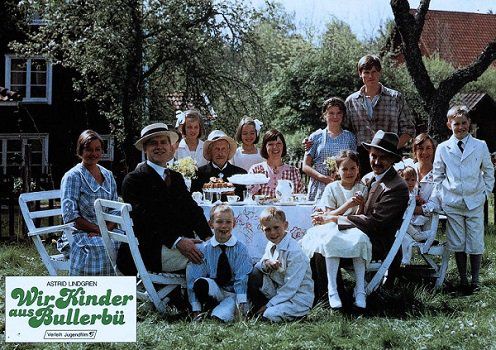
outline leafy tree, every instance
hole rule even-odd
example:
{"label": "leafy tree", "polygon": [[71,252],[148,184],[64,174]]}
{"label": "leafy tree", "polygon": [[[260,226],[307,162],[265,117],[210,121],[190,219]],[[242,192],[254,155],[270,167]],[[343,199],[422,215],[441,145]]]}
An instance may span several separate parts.
{"label": "leafy tree", "polygon": [[273,111],[275,119],[274,125],[285,131],[291,131],[300,129],[306,126],[308,130],[314,129],[322,126],[320,107],[325,99],[332,96],[338,96],[344,98],[358,88],[359,84],[356,74],[356,60],[363,52],[363,47],[351,31],[350,27],[341,21],[334,21],[329,24],[320,46],[310,48],[290,61],[288,65],[277,70],[277,74],[274,80],[268,85],[266,98],[269,108]]}
{"label": "leafy tree", "polygon": [[166,94],[180,91],[197,106],[201,106],[200,93],[204,92],[215,97],[225,96],[229,99],[229,92],[253,89],[244,75],[236,76],[237,66],[233,64],[231,58],[240,46],[242,35],[246,32],[253,14],[244,5],[229,1],[220,2],[189,0],[92,0],[88,1],[38,0],[25,0],[24,7],[25,12],[38,12],[46,22],[39,31],[30,35],[27,42],[13,45],[19,52],[30,55],[43,54],[62,66],[73,69],[76,73],[73,85],[83,101],[97,101],[100,111],[115,125],[115,132],[122,144],[128,166],[133,168],[140,158],[133,146],[142,124],[150,118],[166,119],[160,112],[160,106],[167,105]]}
{"label": "leafy tree", "polygon": [[455,70],[436,87],[424,64],[419,46],[419,42],[427,12],[430,4],[430,0],[422,0],[415,16],[410,13],[410,7],[407,0],[390,0],[395,20],[396,30],[402,40],[400,48],[405,58],[406,66],[414,84],[422,100],[424,109],[428,116],[428,131],[437,138],[443,138],[447,133],[445,125],[445,118],[451,98],[467,84],[478,79],[496,58],[496,38],[490,42],[480,55],[468,66]]}

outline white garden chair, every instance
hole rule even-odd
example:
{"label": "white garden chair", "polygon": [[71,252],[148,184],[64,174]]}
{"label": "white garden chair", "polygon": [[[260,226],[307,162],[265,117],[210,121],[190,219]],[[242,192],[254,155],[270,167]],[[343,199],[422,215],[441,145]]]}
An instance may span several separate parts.
{"label": "white garden chair", "polygon": [[[167,304],[169,300],[168,294],[177,287],[186,288],[185,276],[180,274],[166,273],[154,273],[147,270],[144,264],[138,247],[139,243],[133,231],[133,223],[129,213],[132,209],[130,204],[101,199],[97,199],[94,204],[97,220],[107,253],[118,276],[120,274],[117,267],[117,251],[114,242],[121,242],[121,244],[128,244],[131,252],[134,263],[138,272],[137,286],[143,285],[145,290],[143,291],[138,288],[137,295],[141,300],[148,300],[152,301],[158,311],[165,314]],[[117,223],[117,228],[109,232],[106,222]],[[162,286],[158,289],[156,286]],[[118,210],[118,214],[114,213]]]}
{"label": "white garden chair", "polygon": [[[69,259],[62,254],[57,253],[52,255],[49,254],[43,242],[43,237],[51,237],[55,234],[65,235],[70,244],[73,242],[73,238],[72,233],[75,229],[73,223],[53,225],[47,225],[48,218],[52,217],[55,221],[56,217],[62,223],[62,209],[60,208],[60,202],[61,194],[60,190],[47,191],[24,193],[19,196],[19,204],[24,221],[28,231],[28,236],[32,238],[36,248],[42,260],[50,275],[54,276],[58,275],[60,271],[69,271],[70,263]],[[31,203],[36,201],[45,202],[52,200],[59,203],[58,208],[39,208],[42,210],[35,210]],[[36,227],[35,223],[36,219],[40,221],[40,227]]]}
{"label": "white garden chair", "polygon": [[[440,243],[432,239],[424,242],[417,242],[413,243],[414,251],[418,249],[418,253],[425,263],[424,265],[408,265],[411,266],[429,268],[430,272],[428,277],[435,278],[435,289],[442,287],[447,271],[449,258],[450,256],[449,251],[446,246],[446,242]],[[436,213],[433,213],[431,219],[429,230],[433,233],[432,237],[435,237],[438,229],[440,214]]]}
{"label": "white garden chair", "polygon": [[373,261],[367,266],[366,273],[374,273],[371,279],[366,286],[366,293],[369,295],[378,288],[381,283],[386,280],[387,272],[396,255],[401,248],[401,243],[405,235],[416,205],[416,199],[415,201],[416,192],[411,194],[410,195],[408,205],[403,215],[403,220],[400,228],[397,230],[394,242],[386,257],[383,261]]}

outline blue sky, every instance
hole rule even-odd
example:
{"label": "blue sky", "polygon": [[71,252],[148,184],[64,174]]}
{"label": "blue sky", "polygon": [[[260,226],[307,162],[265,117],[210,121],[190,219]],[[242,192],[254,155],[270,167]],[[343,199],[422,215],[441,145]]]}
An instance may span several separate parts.
{"label": "blue sky", "polygon": [[[374,37],[380,27],[393,17],[389,0],[279,0],[290,14],[294,13],[297,26],[301,28],[305,26],[311,25],[318,29],[323,30],[325,26],[334,16],[350,25],[353,31],[361,39],[366,39]],[[430,9],[437,10],[470,12],[487,13],[490,9],[496,14],[496,0],[431,0]],[[414,8],[418,7],[420,0],[410,0],[410,7]],[[263,0],[250,0],[256,6],[263,4]]]}

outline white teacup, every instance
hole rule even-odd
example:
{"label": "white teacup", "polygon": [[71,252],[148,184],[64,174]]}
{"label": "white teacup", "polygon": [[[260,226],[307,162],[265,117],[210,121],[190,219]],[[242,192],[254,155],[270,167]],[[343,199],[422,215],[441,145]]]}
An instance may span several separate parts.
{"label": "white teacup", "polygon": [[193,200],[198,204],[201,204],[203,201],[203,194],[200,192],[193,192],[192,195]]}
{"label": "white teacup", "polygon": [[240,197],[236,195],[228,195],[227,198],[227,202],[230,203],[234,203],[240,200]]}
{"label": "white teacup", "polygon": [[264,195],[254,195],[255,202],[260,205],[263,204],[263,200],[264,200],[266,196]]}

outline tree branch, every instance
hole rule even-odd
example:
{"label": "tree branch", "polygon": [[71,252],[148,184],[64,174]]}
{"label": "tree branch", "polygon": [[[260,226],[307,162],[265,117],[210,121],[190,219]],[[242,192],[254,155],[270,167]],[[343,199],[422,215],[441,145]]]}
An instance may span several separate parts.
{"label": "tree branch", "polygon": [[407,0],[391,0],[391,7],[393,11],[396,26],[401,36],[403,44],[401,46],[401,50],[405,59],[407,68],[416,88],[424,101],[429,104],[432,99],[434,94],[436,91],[425,66],[422,60],[422,55],[418,44],[418,40],[416,34],[416,21],[413,15],[409,13],[410,8]]}
{"label": "tree branch", "polygon": [[488,44],[481,54],[467,67],[459,69],[454,72],[446,79],[440,83],[439,90],[452,92],[451,93],[450,99],[466,84],[477,79],[490,66],[492,62],[496,60],[496,37],[495,40]]}
{"label": "tree branch", "polygon": [[417,39],[417,43],[420,39],[421,33],[422,33],[426,15],[428,11],[430,4],[430,0],[422,0],[420,3],[415,16],[416,27],[415,34]]}

